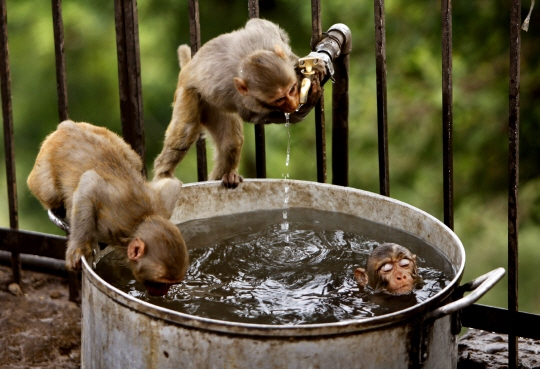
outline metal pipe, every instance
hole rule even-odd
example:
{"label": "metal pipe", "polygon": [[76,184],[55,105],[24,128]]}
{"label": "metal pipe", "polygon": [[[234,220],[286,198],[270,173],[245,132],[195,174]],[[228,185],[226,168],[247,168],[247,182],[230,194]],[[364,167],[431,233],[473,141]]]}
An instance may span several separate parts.
{"label": "metal pipe", "polygon": [[[519,104],[520,82],[521,36],[520,32],[521,18],[521,0],[512,0],[511,7],[510,42],[510,68],[509,109],[509,161],[508,165],[509,175],[508,214],[508,309],[511,313],[518,312],[518,199],[519,177]],[[514,334],[508,334],[509,350],[509,368],[514,369],[518,367],[518,337]],[[514,324],[514,315],[510,314],[512,322]]]}
{"label": "metal pipe", "polygon": [[[2,107],[4,134],[6,172],[8,192],[8,196],[10,219],[10,228],[15,230],[18,229],[18,211],[17,192],[15,168],[13,125],[11,88],[11,79],[9,61],[7,18],[6,0],[0,0],[0,15],[1,19],[0,24],[0,68]],[[12,263],[13,279],[15,283],[20,283],[21,279],[21,264],[19,252],[12,251]]]}
{"label": "metal pipe", "polygon": [[453,196],[453,104],[452,67],[452,0],[442,0],[441,5],[442,29],[442,97],[443,101],[442,108],[443,132],[443,165],[444,199],[444,222],[450,229],[454,229]]}
{"label": "metal pipe", "polygon": [[330,62],[326,60],[330,76],[334,81],[332,92],[332,121],[332,167],[333,181],[331,183],[344,186],[348,186],[348,131],[349,97],[348,93],[349,87],[349,57],[352,47],[352,38],[349,28],[343,24],[335,24],[328,31],[325,38],[320,41],[316,47],[316,52],[309,55],[326,55],[330,58]]}
{"label": "metal pipe", "polygon": [[[264,123],[258,123],[254,125],[255,139],[256,165],[256,178],[266,178],[266,160],[265,137],[265,128]],[[248,0],[248,11],[250,19],[259,18],[259,0]]]}
{"label": "metal pipe", "polygon": [[64,46],[64,33],[61,0],[51,0],[52,2],[53,24],[55,49],[56,71],[59,120],[62,121],[69,119],[68,112],[67,86],[66,77],[65,53]]}
{"label": "metal pipe", "polygon": [[[28,254],[20,254],[21,264],[24,269],[27,269],[56,275],[60,275],[64,277],[68,277],[68,271],[65,265],[65,261],[51,258]],[[0,251],[0,264],[4,265],[11,266],[11,253],[4,251]]]}
{"label": "metal pipe", "polygon": [[[199,5],[198,0],[190,0],[188,4],[190,29],[190,37],[191,55],[193,56],[197,53],[201,46],[199,12]],[[197,163],[198,181],[206,181],[208,178],[207,159],[206,146],[206,141],[203,133],[202,132],[196,143]]]}
{"label": "metal pipe", "polygon": [[334,75],[335,80],[332,93],[332,164],[333,184],[344,186],[348,186],[348,134],[349,126],[348,122],[349,114],[349,54],[343,54],[334,65],[335,72]]}
{"label": "metal pipe", "polygon": [[115,0],[115,14],[117,45],[120,102],[122,129],[122,134],[124,138],[141,157],[143,164],[143,175],[146,176],[145,145],[141,76],[138,26],[137,5],[136,0]]}
{"label": "metal pipe", "polygon": [[[325,119],[324,106],[324,87],[321,85],[322,92],[321,97],[315,107],[315,122],[316,144],[317,179],[318,182],[323,183],[327,183],[326,151]],[[321,4],[321,0],[311,0],[312,18],[312,33],[311,46],[312,50],[316,50],[316,46],[322,40]]]}
{"label": "metal pipe", "polygon": [[375,24],[376,58],[376,73],[377,95],[377,116],[379,160],[379,171],[380,191],[381,195],[390,196],[389,179],[388,137],[387,118],[387,103],[386,60],[385,16],[385,9],[384,0],[374,0]]}
{"label": "metal pipe", "polygon": [[257,0],[248,0],[248,9],[249,17],[250,19],[259,17],[259,1]]}

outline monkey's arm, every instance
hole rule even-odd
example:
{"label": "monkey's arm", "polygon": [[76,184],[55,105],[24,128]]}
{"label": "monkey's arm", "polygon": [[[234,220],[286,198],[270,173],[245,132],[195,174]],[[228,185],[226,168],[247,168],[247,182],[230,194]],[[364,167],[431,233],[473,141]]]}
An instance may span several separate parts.
{"label": "monkey's arm", "polygon": [[68,269],[76,270],[81,268],[81,257],[84,256],[88,259],[91,255],[92,249],[92,245],[98,241],[93,237],[96,233],[97,208],[98,209],[100,200],[97,195],[104,190],[104,181],[95,171],[91,170],[86,172],[81,176],[78,187],[73,196],[73,203],[71,215],[71,233],[68,238],[68,244],[66,252],[66,265]]}

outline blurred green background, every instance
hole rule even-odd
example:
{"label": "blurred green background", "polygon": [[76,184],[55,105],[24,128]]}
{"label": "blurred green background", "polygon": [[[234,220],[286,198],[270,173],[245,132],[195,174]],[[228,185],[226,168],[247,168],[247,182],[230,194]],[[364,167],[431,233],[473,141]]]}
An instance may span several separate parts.
{"label": "blurred green background", "polygon": [[[500,266],[507,268],[508,111],[510,2],[501,0],[478,0],[453,3],[453,47],[455,231],[465,246],[467,257],[464,282]],[[426,211],[439,219],[443,219],[441,49],[440,1],[386,0],[386,21],[390,179],[390,196]],[[62,233],[48,221],[44,210],[27,189],[26,179],[32,167],[41,142],[59,123],[57,104],[51,2],[36,0],[7,0],[19,217],[21,229],[57,234]],[[69,110],[70,119],[102,125],[120,134],[119,96],[113,0],[63,0],[63,7]],[[540,87],[540,9],[533,12],[529,32],[522,32],[519,239],[520,310],[540,314],[540,246]],[[323,31],[336,23],[345,23],[353,33],[353,50],[350,57],[350,187],[379,192],[376,112],[375,48],[373,2],[356,0],[322,0]],[[171,106],[179,69],[176,54],[177,45],[189,42],[188,0],[138,0],[139,30],[148,170],[161,149],[163,137],[172,112]],[[285,169],[287,134],[284,125],[271,125],[266,128],[268,178],[281,178],[286,171],[292,179],[316,181],[315,134],[313,113],[303,122],[291,127],[291,165]],[[294,52],[303,57],[310,52],[311,2],[307,0],[260,0],[260,16],[280,24],[290,35]],[[249,17],[246,0],[201,0],[200,5],[201,38],[203,43],[220,34],[242,27]],[[254,125],[245,124],[245,140],[240,171],[245,177],[255,177]],[[3,148],[0,152],[0,226],[9,228],[9,220]],[[196,181],[196,156],[193,148],[175,173],[185,183]],[[506,276],[480,303],[507,308]],[[326,94],[328,180],[331,184],[331,83],[327,83]],[[530,3],[523,2],[522,19],[526,16]]]}

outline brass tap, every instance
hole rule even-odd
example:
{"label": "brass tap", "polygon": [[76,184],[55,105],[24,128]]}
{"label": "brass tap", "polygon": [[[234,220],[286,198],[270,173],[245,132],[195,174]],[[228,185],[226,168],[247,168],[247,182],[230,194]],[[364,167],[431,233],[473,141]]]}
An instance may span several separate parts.
{"label": "brass tap", "polygon": [[298,62],[300,68],[304,68],[300,72],[305,76],[301,82],[300,93],[300,103],[304,105],[307,101],[309,90],[311,86],[311,81],[314,74],[313,67],[318,64],[319,61],[318,58],[307,56],[309,57],[300,58]]}

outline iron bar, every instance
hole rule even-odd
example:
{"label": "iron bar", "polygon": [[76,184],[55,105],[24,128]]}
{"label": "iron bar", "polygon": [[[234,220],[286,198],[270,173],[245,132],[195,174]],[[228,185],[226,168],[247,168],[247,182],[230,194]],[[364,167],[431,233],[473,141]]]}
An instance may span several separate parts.
{"label": "iron bar", "polygon": [[266,173],[266,161],[265,138],[265,128],[263,123],[257,123],[255,125],[256,159],[256,178],[266,178],[267,174]]}
{"label": "iron bar", "polygon": [[146,175],[145,146],[141,77],[139,43],[138,24],[137,5],[136,0],[115,0],[115,13],[119,82],[122,134],[124,138],[141,157],[143,162],[143,175]]}
{"label": "iron bar", "polygon": [[[324,88],[321,83],[322,94],[320,99],[315,106],[315,120],[316,142],[317,179],[318,182],[323,183],[327,183],[326,151],[325,119],[324,106]],[[321,4],[321,0],[311,0],[312,18],[312,31],[311,48],[315,52],[317,44],[322,40]]]}
{"label": "iron bar", "polygon": [[67,86],[66,77],[65,53],[64,46],[64,35],[62,11],[62,4],[61,0],[52,0],[53,25],[55,48],[56,70],[57,88],[58,102],[59,120],[62,121],[69,119],[68,112]]}
{"label": "iron bar", "polygon": [[334,74],[335,82],[332,89],[332,118],[333,122],[332,133],[332,162],[333,184],[344,186],[348,186],[348,132],[349,126],[348,122],[349,110],[349,54],[343,54],[338,58],[334,64]]}
{"label": "iron bar", "polygon": [[259,18],[259,1],[257,0],[248,0],[248,7],[249,17],[250,19],[255,18]]}
{"label": "iron bar", "polygon": [[[7,23],[7,15],[6,0],[0,0],[0,14],[1,20],[0,25],[1,29],[0,42],[0,68],[1,88],[2,108],[4,132],[5,155],[10,221],[10,228],[15,230],[18,229],[18,209],[14,152],[12,100],[11,93],[11,80],[9,60],[8,34]],[[19,250],[15,249],[12,252],[12,264],[13,278],[14,282],[20,284],[21,278],[21,264]]]}
{"label": "iron bar", "polygon": [[537,328],[540,324],[540,315],[532,314],[518,311],[512,312],[506,309],[477,304],[474,304],[462,310],[462,324],[467,327],[479,329],[502,334],[506,334],[515,336],[540,340],[540,330]]}
{"label": "iron bar", "polygon": [[[68,271],[65,265],[65,261],[51,258],[38,256],[30,254],[21,254],[21,263],[23,268],[50,274],[58,275],[64,277],[68,277]],[[11,253],[4,251],[0,251],[0,264],[3,265],[11,266]]]}
{"label": "iron bar", "polygon": [[58,259],[65,259],[65,255],[67,238],[65,237],[41,233],[0,227],[0,250],[30,254]]}
{"label": "iron bar", "polygon": [[[266,178],[266,160],[265,137],[265,130],[264,123],[256,123],[254,129],[255,134],[255,138],[256,164],[256,174],[257,178]],[[250,19],[257,18],[259,17],[259,0],[248,0],[248,11]]]}
{"label": "iron bar", "polygon": [[[510,324],[515,325],[516,323],[514,314],[518,311],[518,199],[519,177],[519,109],[521,42],[520,26],[521,24],[521,0],[512,0],[511,7],[510,42],[509,111],[509,183],[508,206],[508,307],[510,314]],[[508,335],[509,349],[509,369],[515,369],[518,367],[518,339],[516,335],[512,333]]]}
{"label": "iron bar", "polygon": [[389,176],[388,139],[387,116],[387,91],[386,52],[385,21],[385,5],[384,0],[374,0],[374,6],[376,54],[376,73],[377,95],[377,113],[378,135],[379,161],[380,194],[390,197]]}
{"label": "iron bar", "polygon": [[444,222],[452,231],[454,227],[453,200],[453,101],[453,88],[452,65],[452,0],[442,0],[441,5],[442,29],[442,107],[443,133],[443,176],[444,198]]}
{"label": "iron bar", "polygon": [[[193,56],[197,53],[201,46],[200,28],[199,11],[199,5],[198,0],[189,0],[188,4],[190,31],[190,39],[191,55]],[[204,133],[201,133],[196,143],[197,165],[198,181],[206,181],[208,178],[206,143]]]}

